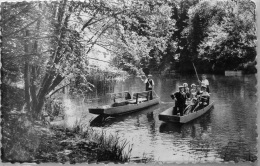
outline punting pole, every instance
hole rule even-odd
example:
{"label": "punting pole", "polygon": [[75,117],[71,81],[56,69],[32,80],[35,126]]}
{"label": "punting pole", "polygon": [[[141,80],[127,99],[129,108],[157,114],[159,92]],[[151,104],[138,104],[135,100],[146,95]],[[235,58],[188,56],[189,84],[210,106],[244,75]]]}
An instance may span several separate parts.
{"label": "punting pole", "polygon": [[200,81],[197,73],[196,68],[193,62],[192,61],[193,66],[195,70],[195,71],[198,81]]}

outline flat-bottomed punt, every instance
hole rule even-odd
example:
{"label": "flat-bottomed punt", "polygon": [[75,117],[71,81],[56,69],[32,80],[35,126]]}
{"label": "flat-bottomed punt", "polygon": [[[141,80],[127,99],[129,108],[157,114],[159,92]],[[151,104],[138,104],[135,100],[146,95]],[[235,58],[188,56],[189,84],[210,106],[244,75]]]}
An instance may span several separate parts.
{"label": "flat-bottomed punt", "polygon": [[213,107],[214,103],[214,101],[210,103],[210,104],[203,108],[197,111],[186,114],[182,115],[184,116],[173,115],[173,107],[171,107],[159,114],[159,120],[167,122],[173,122],[182,123],[186,123],[191,121],[199,117],[204,114]]}
{"label": "flat-bottomed punt", "polygon": [[[130,94],[127,92],[113,94],[114,103],[110,105],[106,105],[99,107],[93,108],[89,108],[89,112],[93,114],[103,115],[114,116],[125,114],[140,110],[148,107],[154,105],[159,104],[160,99],[157,97],[152,97],[154,98],[150,99],[150,93],[152,93],[152,91],[143,91],[145,92],[135,93],[133,94],[133,98],[131,98]],[[115,100],[119,98],[124,99],[123,101],[117,102]]]}

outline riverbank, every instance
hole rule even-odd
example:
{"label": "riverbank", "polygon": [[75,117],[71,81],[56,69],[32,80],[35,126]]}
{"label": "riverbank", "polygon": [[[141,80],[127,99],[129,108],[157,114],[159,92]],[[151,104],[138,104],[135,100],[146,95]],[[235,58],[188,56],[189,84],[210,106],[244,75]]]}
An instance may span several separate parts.
{"label": "riverbank", "polygon": [[2,154],[1,156],[2,162],[9,162],[13,163],[18,162],[28,162],[39,163],[52,162],[67,163],[65,162],[74,163],[89,163],[106,162],[106,161],[119,163],[128,162],[130,158],[131,149],[131,145],[128,144],[127,140],[121,139],[118,135],[108,134],[103,131],[96,131],[91,128],[85,128],[81,124],[75,123],[74,127],[68,128],[61,126],[52,126],[40,120],[32,122],[28,118],[26,112],[21,111],[23,103],[23,89],[2,84],[2,96],[4,100],[2,100]]}
{"label": "riverbank", "polygon": [[[95,163],[109,161],[107,162],[112,162],[121,163],[129,161],[131,149],[126,140],[120,142],[120,138],[117,136],[108,135],[103,132],[99,133],[90,128],[85,131],[83,131],[78,125],[72,129],[61,127],[52,127],[51,130],[52,134],[41,137],[40,143],[36,153],[35,160],[38,162],[55,162],[64,163],[68,162],[72,164],[77,163]],[[130,148],[124,152],[126,147]]]}
{"label": "riverbank", "polygon": [[19,129],[23,128],[23,133],[15,138],[13,147],[9,149],[4,144],[2,151],[3,152],[2,159],[3,162],[22,162],[45,163],[49,162],[62,163],[69,163],[73,164],[78,163],[89,163],[108,162],[121,163],[128,162],[130,158],[131,147],[126,140],[122,140],[116,135],[109,135],[102,131],[100,132],[94,131],[91,127],[84,131],[80,126],[76,126],[71,129],[59,126],[54,126],[48,127],[36,124],[30,126],[28,121],[26,126],[19,126]]}
{"label": "riverbank", "polygon": [[[190,85],[196,79],[196,75],[181,75],[177,78],[173,76],[166,77],[153,75],[155,85],[155,91],[161,98],[162,103],[160,105],[115,118],[109,118],[105,121],[96,125],[92,125],[93,129],[100,131],[96,134],[102,135],[102,130],[112,134],[117,133],[119,140],[125,139],[130,142],[125,147],[125,153],[133,143],[130,162],[169,162],[173,163],[178,162],[237,162],[246,161],[255,162],[257,151],[255,148],[257,143],[255,102],[256,104],[257,99],[255,94],[257,90],[255,87],[257,80],[256,75],[244,75],[240,77],[226,77],[222,75],[207,75],[211,84],[212,96],[212,100],[217,101],[214,109],[206,115],[190,123],[179,126],[174,124],[160,122],[157,115],[164,110],[172,106],[173,103],[169,95],[172,91],[176,91],[178,86],[186,82]],[[123,162],[113,159],[107,162],[107,159],[97,160],[96,151],[92,150],[88,151],[88,147],[95,149],[101,148],[101,144],[98,148],[94,137],[84,137],[84,132],[87,131],[93,136],[91,128],[86,127],[84,131],[79,127],[68,128],[58,127],[48,127],[37,125],[27,125],[23,119],[14,121],[10,120],[3,124],[4,132],[2,141],[6,154],[4,154],[9,161],[30,162],[79,162],[89,163],[96,162],[100,163],[109,162]],[[95,106],[107,102],[102,96],[105,92],[97,94],[98,101],[92,102],[83,102],[81,97],[71,99],[69,94],[61,94],[65,100],[62,102],[66,104],[64,126],[73,126],[74,122],[81,118],[81,123],[88,124],[91,115],[86,109],[91,105]],[[112,89],[116,92],[126,90],[131,92],[143,90],[144,85],[140,83],[140,78],[132,77],[124,82],[117,82]],[[17,96],[22,96],[22,93],[13,93],[13,96],[9,93],[10,101],[19,101]],[[142,161],[143,153],[150,160]],[[111,146],[102,146],[104,151]],[[3,113],[7,110],[5,106],[2,112]],[[15,129],[9,130],[11,125]],[[8,111],[13,110],[9,106]],[[76,148],[82,148],[79,152]],[[102,137],[109,139],[109,134],[107,137]],[[8,120],[5,116],[4,121]],[[92,158],[86,158],[91,155]],[[39,156],[35,156],[38,152]]]}

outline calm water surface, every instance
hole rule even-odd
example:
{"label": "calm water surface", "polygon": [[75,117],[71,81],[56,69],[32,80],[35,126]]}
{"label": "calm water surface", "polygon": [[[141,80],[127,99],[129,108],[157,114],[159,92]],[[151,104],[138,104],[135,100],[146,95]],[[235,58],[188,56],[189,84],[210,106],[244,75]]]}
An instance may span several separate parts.
{"label": "calm water surface", "polygon": [[[257,99],[256,94],[256,88],[257,80],[255,75],[248,75],[240,77],[228,77],[217,75],[209,75],[207,76],[210,83],[211,99],[215,101],[215,105],[213,109],[201,117],[189,123],[183,125],[159,121],[158,116],[164,110],[174,105],[169,95],[177,90],[179,85],[186,82],[190,85],[197,80],[196,76],[175,76],[153,76],[155,83],[155,90],[161,99],[161,104],[133,113],[114,118],[110,118],[103,122],[91,123],[94,129],[98,130],[102,129],[110,133],[117,133],[123,139],[127,139],[129,144],[133,144],[133,149],[131,155],[131,160],[139,160],[145,157],[154,161],[173,162],[179,162],[188,161],[192,162],[203,161],[209,162],[222,161],[255,160],[257,139],[256,124],[256,103]],[[73,99],[64,94],[64,101],[66,108],[66,117],[65,121],[66,125],[73,125],[75,121],[80,119],[87,124],[98,115],[88,114],[88,107],[96,106],[111,103],[108,95],[95,94],[97,99],[91,102],[81,97]],[[124,81],[118,81],[114,86],[109,88],[108,92],[114,92],[129,91],[130,93],[144,90],[145,86],[138,77],[131,77]]]}

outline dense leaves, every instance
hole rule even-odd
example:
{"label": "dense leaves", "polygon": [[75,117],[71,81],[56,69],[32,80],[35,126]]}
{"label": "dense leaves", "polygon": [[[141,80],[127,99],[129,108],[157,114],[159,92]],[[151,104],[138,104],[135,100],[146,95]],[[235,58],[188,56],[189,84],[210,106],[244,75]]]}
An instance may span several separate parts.
{"label": "dense leaves", "polygon": [[[46,97],[53,94],[58,89],[76,79],[81,78],[86,86],[90,90],[88,78],[91,74],[90,70],[89,59],[97,54],[109,54],[112,58],[111,64],[118,68],[137,74],[140,68],[148,68],[154,70],[161,70],[178,69],[182,71],[193,71],[192,62],[199,66],[198,71],[212,71],[240,69],[252,65],[256,55],[255,46],[255,6],[249,1],[190,1],[184,0],[175,2],[160,0],[153,0],[127,1],[123,0],[110,2],[90,0],[86,1],[64,1],[57,2],[37,2],[3,3],[3,19],[1,23],[3,27],[2,57],[3,61],[3,81],[7,83],[11,81],[18,81],[22,79],[24,83],[26,108],[33,118],[38,118]],[[175,67],[176,62],[180,62],[179,68]],[[112,72],[117,68],[107,68]]]}
{"label": "dense leaves", "polygon": [[188,54],[186,55],[181,55],[184,59],[182,60],[184,63],[188,61],[193,62],[198,62],[204,64],[209,64],[205,71],[211,66],[210,70],[216,72],[223,72],[223,70],[233,70],[240,69],[239,66],[255,60],[256,55],[255,46],[256,37],[255,16],[255,5],[249,1],[209,1],[201,1],[193,7],[189,9],[189,25],[183,30],[183,35],[187,40],[187,44],[184,49],[186,49]]}

